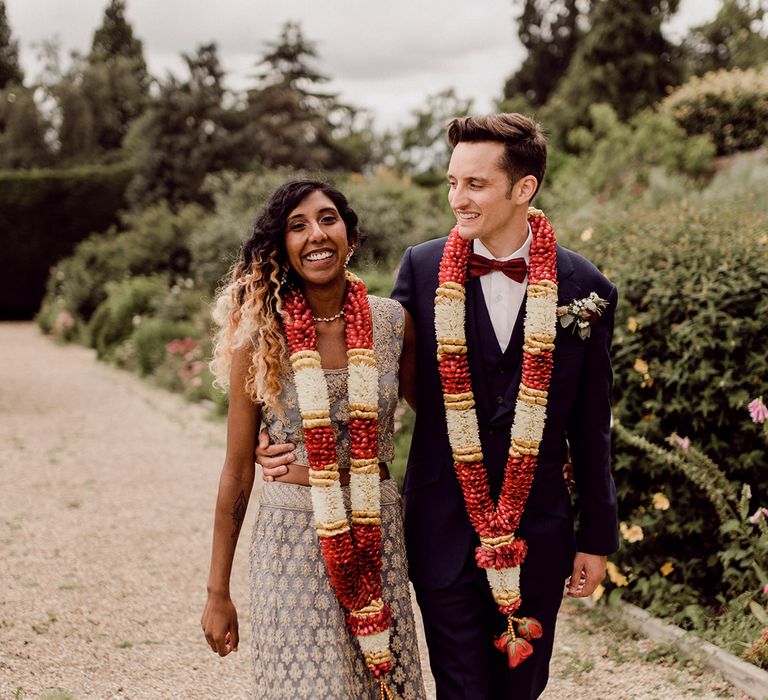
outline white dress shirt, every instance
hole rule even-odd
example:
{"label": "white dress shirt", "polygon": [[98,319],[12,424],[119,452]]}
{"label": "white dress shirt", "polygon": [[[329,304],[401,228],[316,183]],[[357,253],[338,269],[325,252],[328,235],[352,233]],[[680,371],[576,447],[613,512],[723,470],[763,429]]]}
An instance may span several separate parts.
{"label": "white dress shirt", "polygon": [[[519,283],[509,278],[502,271],[491,271],[480,278],[481,286],[486,305],[495,334],[502,352],[506,351],[519,312],[524,300],[527,288],[528,275]],[[528,236],[522,246],[510,255],[500,258],[494,257],[478,238],[473,241],[473,249],[475,253],[494,260],[505,261],[515,258],[523,258],[528,266],[530,262],[530,249],[532,238],[532,233],[529,223],[528,228]]]}

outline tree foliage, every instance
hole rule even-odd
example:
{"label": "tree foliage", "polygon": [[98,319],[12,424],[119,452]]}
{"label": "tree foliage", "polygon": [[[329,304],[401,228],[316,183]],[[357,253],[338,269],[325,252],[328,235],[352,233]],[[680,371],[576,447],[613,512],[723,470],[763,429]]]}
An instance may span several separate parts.
{"label": "tree foliage", "polygon": [[125,3],[120,0],[113,0],[106,8],[102,25],[94,31],[92,50],[86,55],[72,53],[70,65],[64,70],[61,65],[59,45],[54,41],[44,42],[42,49],[44,67],[39,84],[55,107],[51,112],[51,141],[56,158],[56,165],[66,167],[88,163],[116,162],[123,159],[122,149],[124,140],[132,125],[146,109],[151,80],[147,72],[140,40],[136,38],[124,15]]}
{"label": "tree foliage", "polygon": [[413,110],[411,114],[412,120],[393,138],[389,148],[395,169],[402,174],[409,173],[419,181],[426,183],[443,182],[450,155],[450,149],[445,136],[446,123],[452,118],[469,114],[472,108],[472,100],[459,98],[452,88],[426,97],[426,105],[420,109]]}
{"label": "tree foliage", "polygon": [[237,133],[237,115],[224,108],[223,71],[219,61],[216,44],[201,45],[193,55],[183,55],[189,72],[188,79],[180,81],[171,76],[160,87],[159,95],[147,112],[137,123],[128,140],[128,149],[133,149],[136,162],[136,174],[129,188],[129,199],[135,206],[142,206],[165,199],[174,206],[181,202],[207,200],[199,188],[207,173],[229,168],[242,169],[246,155],[241,151]]}
{"label": "tree foliage", "polygon": [[146,76],[146,65],[143,55],[143,45],[140,39],[134,36],[132,27],[125,17],[126,4],[124,0],[111,0],[105,11],[101,26],[95,30],[92,42],[91,54],[92,60],[108,61],[120,56],[136,61],[137,67],[142,69]]}
{"label": "tree foliage", "polygon": [[92,43],[92,48],[79,80],[75,79],[91,108],[94,136],[97,146],[104,151],[119,149],[130,125],[145,110],[147,92],[150,82],[143,53],[142,41],[134,36],[132,27],[125,17],[125,0],[111,0],[105,11],[101,26],[95,30]]}
{"label": "tree foliage", "polygon": [[248,92],[245,129],[256,160],[267,167],[291,167],[359,170],[370,157],[370,139],[366,136],[371,126],[364,121],[361,125],[356,109],[339,101],[337,95],[323,91],[320,87],[329,79],[312,66],[317,54],[314,43],[306,39],[298,23],[286,22],[277,41],[269,43],[261,61],[257,85]]}
{"label": "tree foliage", "polygon": [[587,9],[589,5],[588,0],[560,0],[556,2],[544,2],[540,0],[524,0],[523,8],[518,20],[518,35],[522,44],[527,50],[527,55],[519,69],[505,82],[503,99],[508,100],[523,96],[530,105],[537,107],[545,104],[569,66],[573,55],[583,35]]}
{"label": "tree foliage", "polygon": [[765,0],[756,3],[749,0],[724,0],[717,15],[712,21],[693,28],[684,43],[691,69],[695,75],[702,75],[707,72],[725,69],[758,67],[768,61],[768,38],[765,34],[764,20],[767,10]]}
{"label": "tree foliage", "polygon": [[589,13],[590,27],[577,48],[567,72],[557,88],[543,113],[545,120],[555,133],[556,139],[563,143],[568,131],[575,126],[587,123],[589,106],[602,101],[612,106],[622,120],[655,103],[666,94],[667,88],[679,84],[683,76],[683,67],[678,54],[678,49],[665,38],[662,32],[662,24],[676,12],[680,0],[594,0]]}
{"label": "tree foliage", "polygon": [[19,63],[18,50],[18,41],[12,39],[11,30],[8,22],[5,4],[4,0],[0,0],[0,89],[4,88],[10,83],[22,84],[24,77],[23,72]]}
{"label": "tree foliage", "polygon": [[0,169],[21,169],[48,166],[51,161],[51,151],[45,139],[46,125],[34,98],[34,92],[27,88],[10,83],[7,88],[0,91]]}

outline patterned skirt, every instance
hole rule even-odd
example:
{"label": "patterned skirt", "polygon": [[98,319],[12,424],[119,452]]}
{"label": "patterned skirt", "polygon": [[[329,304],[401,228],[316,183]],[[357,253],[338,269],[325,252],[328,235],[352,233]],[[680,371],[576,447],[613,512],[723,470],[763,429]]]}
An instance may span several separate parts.
{"label": "patterned skirt", "polygon": [[[256,699],[309,698],[316,700],[379,700],[379,685],[367,669],[357,643],[347,628],[341,608],[331,588],[315,532],[309,487],[278,482],[264,482],[250,548],[250,581],[253,667]],[[402,527],[401,502],[394,480],[381,481],[383,562],[382,570],[383,596],[392,609],[391,649],[394,665],[387,677],[387,686],[402,700],[425,698],[407,574],[407,566]],[[345,498],[349,509],[349,487],[343,487]]]}

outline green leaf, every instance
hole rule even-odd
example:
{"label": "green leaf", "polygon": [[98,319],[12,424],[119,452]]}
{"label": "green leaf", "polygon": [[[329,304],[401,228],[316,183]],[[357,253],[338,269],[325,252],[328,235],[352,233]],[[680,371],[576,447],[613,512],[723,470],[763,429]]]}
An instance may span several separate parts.
{"label": "green leaf", "polygon": [[608,596],[607,602],[609,607],[617,607],[625,589],[621,588],[614,588]]}
{"label": "green leaf", "polygon": [[741,522],[735,519],[730,519],[725,522],[720,528],[720,532],[723,534],[727,534],[738,531],[742,526]]}
{"label": "green leaf", "polygon": [[744,484],[740,500],[738,506],[739,515],[742,520],[746,520],[748,516],[751,497],[751,489],[749,484]]}
{"label": "green leaf", "polygon": [[764,607],[760,605],[754,600],[750,600],[749,605],[751,611],[755,617],[759,620],[761,624],[768,626],[768,612]]}
{"label": "green leaf", "polygon": [[765,571],[756,561],[752,561],[752,566],[755,570],[759,578],[760,582],[764,585],[768,584],[768,576]]}

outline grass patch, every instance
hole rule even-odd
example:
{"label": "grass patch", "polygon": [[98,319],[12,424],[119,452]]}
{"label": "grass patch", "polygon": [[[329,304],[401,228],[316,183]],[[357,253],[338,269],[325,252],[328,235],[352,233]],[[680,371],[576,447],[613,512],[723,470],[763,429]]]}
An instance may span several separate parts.
{"label": "grass patch", "polygon": [[593,670],[595,666],[595,661],[592,659],[583,659],[574,655],[569,660],[565,666],[562,674],[565,678],[573,676],[574,678],[578,678],[583,675],[587,674]]}

